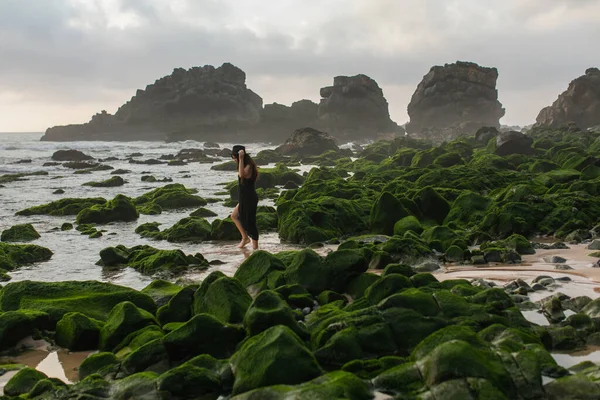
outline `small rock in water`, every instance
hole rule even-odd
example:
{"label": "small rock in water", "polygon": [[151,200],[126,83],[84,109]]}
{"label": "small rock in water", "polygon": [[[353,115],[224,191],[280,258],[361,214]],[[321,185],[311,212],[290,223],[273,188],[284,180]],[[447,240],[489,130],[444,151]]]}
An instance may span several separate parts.
{"label": "small rock in water", "polygon": [[496,285],[492,285],[493,282],[489,282],[484,280],[485,279],[478,278],[477,279],[473,279],[471,282],[471,285],[475,287],[479,287],[481,288],[488,289]]}
{"label": "small rock in water", "polygon": [[548,289],[544,286],[538,283],[535,283],[532,287],[533,290],[538,291],[542,290],[546,290]]}
{"label": "small rock in water", "polygon": [[541,280],[547,278],[552,278],[551,276],[545,275],[540,275],[538,276],[532,280],[532,283],[537,283]]}
{"label": "small rock in water", "polygon": [[436,271],[440,269],[440,267],[437,263],[433,262],[425,262],[423,263],[413,267],[414,272],[432,272]]}
{"label": "small rock in water", "polygon": [[556,242],[549,246],[550,249],[569,249],[569,247],[563,242]]}
{"label": "small rock in water", "polygon": [[565,258],[558,256],[547,256],[543,258],[544,261],[548,263],[555,264],[565,263],[567,261]]}
{"label": "small rock in water", "polygon": [[597,260],[596,262],[592,264],[592,268],[600,268],[600,260]]}
{"label": "small rock in water", "polygon": [[556,281],[567,282],[569,282],[573,280],[570,277],[566,276],[562,277],[555,278]]}
{"label": "small rock in water", "polygon": [[310,307],[306,307],[302,309],[302,313],[306,315],[308,315],[311,311]]}
{"label": "small rock in water", "polygon": [[587,247],[587,249],[592,250],[600,250],[600,240],[593,240]]}
{"label": "small rock in water", "polygon": [[487,264],[487,263],[484,257],[480,255],[476,255],[478,256],[473,256],[471,259],[471,261],[473,265],[482,265]]}
{"label": "small rock in water", "polygon": [[516,294],[511,296],[514,302],[518,304],[518,303],[522,303],[529,300],[529,297],[524,295],[523,295]]}
{"label": "small rock in water", "polygon": [[556,323],[560,322],[566,318],[562,306],[561,302],[558,298],[554,298],[549,301],[542,303],[542,310],[544,315],[550,323]]}
{"label": "small rock in water", "polygon": [[546,287],[555,283],[555,280],[552,278],[549,277],[547,278],[542,279],[537,282],[538,283]]}
{"label": "small rock in water", "polygon": [[54,194],[63,194],[66,192],[62,189],[58,189],[52,192]]}
{"label": "small rock in water", "polygon": [[575,269],[566,264],[556,264],[554,267],[554,269],[559,270],[571,270]]}

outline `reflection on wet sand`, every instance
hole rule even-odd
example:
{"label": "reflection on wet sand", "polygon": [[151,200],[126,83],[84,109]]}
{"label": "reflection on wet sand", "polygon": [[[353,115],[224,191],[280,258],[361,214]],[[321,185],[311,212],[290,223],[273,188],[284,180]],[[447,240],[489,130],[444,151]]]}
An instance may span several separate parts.
{"label": "reflection on wet sand", "polygon": [[558,364],[566,368],[569,368],[582,362],[586,361],[590,361],[599,364],[600,362],[600,346],[587,346],[585,349],[574,352],[568,353],[551,353],[551,354]]}
{"label": "reflection on wet sand", "polygon": [[[14,356],[8,357],[0,357],[0,364],[23,364],[41,371],[49,377],[59,379],[66,383],[72,383],[78,381],[78,368],[85,358],[93,352],[88,351],[84,352],[72,352],[62,349],[51,351],[39,349],[27,350]],[[5,378],[6,375],[1,378]]]}

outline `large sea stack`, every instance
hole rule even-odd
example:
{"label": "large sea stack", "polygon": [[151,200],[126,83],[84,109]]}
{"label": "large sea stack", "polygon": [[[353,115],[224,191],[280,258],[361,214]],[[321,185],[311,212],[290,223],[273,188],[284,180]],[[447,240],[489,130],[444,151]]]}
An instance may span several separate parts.
{"label": "large sea stack", "polygon": [[144,90],[140,90],[113,115],[103,112],[92,117],[90,122],[79,125],[57,126],[48,129],[42,140],[55,141],[88,140],[162,140],[168,135],[175,137],[179,136],[189,138],[199,134],[203,139],[224,133],[235,133],[258,123],[262,107],[262,98],[245,86],[246,74],[231,63],[226,63],[217,68],[212,66],[196,67],[186,70],[182,68],[175,69],[172,74],[159,79]]}
{"label": "large sea stack", "polygon": [[543,108],[537,117],[535,127],[539,127],[556,128],[569,123],[574,122],[579,128],[584,129],[598,125],[600,125],[600,70],[597,68],[588,68],[584,75],[577,78],[570,83],[567,90],[559,95],[558,99],[550,106]]}
{"label": "large sea stack", "polygon": [[344,76],[335,76],[333,86],[323,87],[320,91],[321,99],[318,109],[318,126],[322,129],[339,138],[348,139],[358,139],[373,138],[379,133],[385,133],[403,131],[399,126],[390,119],[387,101],[376,81],[365,75],[360,74],[352,77]]}
{"label": "large sea stack", "polygon": [[406,128],[408,133],[437,141],[443,141],[465,134],[474,134],[480,128],[485,126],[500,128],[499,119],[504,116],[505,111],[498,99],[496,84],[498,73],[496,68],[481,67],[473,62],[459,62],[432,67],[419,84],[411,99],[408,109],[410,120]]}

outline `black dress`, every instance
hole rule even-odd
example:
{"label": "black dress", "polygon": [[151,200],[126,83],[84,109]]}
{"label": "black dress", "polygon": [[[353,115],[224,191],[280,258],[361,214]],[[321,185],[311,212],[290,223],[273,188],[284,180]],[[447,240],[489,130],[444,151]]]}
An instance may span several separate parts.
{"label": "black dress", "polygon": [[255,169],[253,169],[251,178],[243,179],[238,176],[239,198],[239,216],[242,226],[250,238],[258,241],[259,237],[258,229],[256,223],[256,216],[258,200],[258,197],[255,190],[255,182],[257,177]]}

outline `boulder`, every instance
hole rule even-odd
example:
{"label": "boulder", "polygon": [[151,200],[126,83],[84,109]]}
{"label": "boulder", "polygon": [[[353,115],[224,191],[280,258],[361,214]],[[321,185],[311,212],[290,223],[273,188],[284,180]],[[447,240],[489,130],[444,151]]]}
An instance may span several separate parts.
{"label": "boulder", "polygon": [[321,99],[318,110],[318,124],[329,132],[348,140],[355,139],[362,139],[366,136],[374,137],[378,133],[398,132],[403,133],[403,129],[399,127],[390,119],[387,101],[384,96],[383,92],[374,79],[362,74],[354,76],[338,76],[334,78],[333,86],[323,87],[320,91]]}
{"label": "boulder", "polygon": [[194,314],[201,314],[205,313],[213,316],[225,323],[241,323],[248,308],[252,301],[250,296],[242,284],[237,279],[224,276],[213,280],[212,278],[202,283],[194,296],[193,310]]}
{"label": "boulder", "polygon": [[248,339],[237,353],[230,360],[235,376],[235,380],[233,388],[233,395],[242,393],[262,387],[280,384],[299,384],[321,375],[322,371],[313,354],[307,349],[302,341],[287,327],[279,325],[270,328],[260,334]]}
{"label": "boulder", "polygon": [[40,235],[31,224],[22,224],[18,225],[15,225],[6,230],[2,231],[1,238],[2,242],[24,242],[31,241],[37,239],[41,237]]}
{"label": "boulder", "polygon": [[567,90],[558,96],[558,99],[550,106],[543,108],[538,115],[534,127],[553,128],[558,128],[569,123],[574,122],[580,129],[586,129],[600,124],[600,70],[597,68],[588,68],[583,75],[573,80],[569,85]]}
{"label": "boulder", "polygon": [[297,129],[290,138],[288,138],[284,144],[274,149],[282,155],[297,155],[302,157],[309,156],[317,156],[329,150],[339,150],[339,149],[333,138],[326,133],[317,130],[309,127]]}
{"label": "boulder", "polygon": [[301,100],[295,102],[290,106],[283,105],[278,103],[266,104],[261,112],[260,123],[261,128],[267,131],[277,131],[281,132],[292,131],[303,126],[314,126],[317,122],[318,111],[319,105],[309,100]]}
{"label": "boulder", "polygon": [[43,312],[25,310],[17,311],[6,311],[0,314],[0,352],[11,348],[17,344],[20,340],[28,336],[33,335],[43,329],[49,329],[52,325],[49,315]]}
{"label": "boulder", "polygon": [[121,194],[119,194],[112,200],[100,205],[95,205],[89,208],[83,210],[77,214],[77,224],[84,224],[93,223],[104,224],[116,221],[130,222],[139,218],[139,214],[136,207],[131,199]]}
{"label": "boulder", "polygon": [[97,182],[93,181],[84,183],[82,186],[99,187],[116,187],[124,185],[126,182],[122,177],[118,176],[114,176],[106,180]]}
{"label": "boulder", "polygon": [[22,369],[8,381],[4,387],[4,394],[8,396],[18,396],[27,394],[39,381],[48,378],[45,374],[32,368],[27,367]]}
{"label": "boulder", "polygon": [[114,306],[125,301],[132,302],[138,307],[151,313],[156,312],[156,306],[153,300],[147,295],[133,289],[97,281],[79,281],[45,282],[21,281],[4,285],[0,299],[0,307],[4,312],[18,310],[34,310],[46,312],[50,315],[52,321],[57,322],[68,312],[79,312],[97,320],[105,321]]}
{"label": "boulder", "polygon": [[244,318],[244,325],[249,336],[254,336],[274,326],[279,325],[287,326],[298,335],[304,337],[308,335],[298,324],[291,309],[278,292],[267,290],[260,293],[254,300],[250,306]]}
{"label": "boulder", "polygon": [[89,122],[84,124],[52,127],[48,129],[42,139],[46,141],[95,140],[154,140],[167,139],[173,141],[196,138],[210,134],[215,138],[238,130],[256,125],[259,121],[262,105],[262,98],[245,86],[246,74],[241,70],[228,62],[217,68],[209,65],[189,69],[177,68],[169,75],[159,79],[142,90],[138,90],[132,98],[124,104],[112,115],[104,111],[93,116]]}
{"label": "boulder", "polygon": [[71,351],[93,350],[98,348],[100,332],[103,323],[78,312],[72,312],[64,315],[62,319],[57,323],[55,339],[57,344],[62,347],[66,348]]}
{"label": "boulder", "polygon": [[432,67],[417,87],[408,106],[408,112],[410,120],[406,127],[407,132],[438,141],[450,140],[464,134],[473,135],[480,127],[500,127],[499,120],[506,113],[498,99],[496,87],[496,82],[498,75],[496,68],[482,67],[474,63],[457,61],[456,63]]}
{"label": "boulder", "polygon": [[501,132],[496,138],[496,145],[495,154],[501,156],[505,156],[513,154],[520,154],[531,155],[535,152],[532,147],[533,142],[532,138],[520,132],[515,131]]}
{"label": "boulder", "polygon": [[71,149],[69,150],[59,150],[53,153],[51,158],[56,161],[85,161],[95,159],[91,156],[87,155],[80,151]]}
{"label": "boulder", "polygon": [[127,301],[118,304],[113,308],[108,316],[106,323],[102,328],[100,332],[100,349],[107,351],[114,349],[118,344],[130,334],[149,325],[157,323],[153,315],[146,311],[137,307],[132,303]]}

